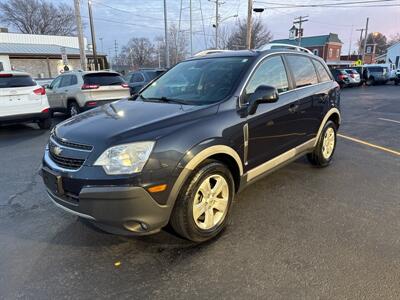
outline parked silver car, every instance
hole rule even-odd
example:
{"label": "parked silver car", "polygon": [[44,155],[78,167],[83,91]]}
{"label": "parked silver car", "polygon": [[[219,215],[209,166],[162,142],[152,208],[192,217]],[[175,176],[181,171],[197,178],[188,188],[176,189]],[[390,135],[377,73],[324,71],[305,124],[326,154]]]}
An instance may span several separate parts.
{"label": "parked silver car", "polygon": [[361,77],[360,75],[356,70],[352,69],[345,69],[344,71],[348,74],[349,84],[347,85],[352,86],[359,86],[363,83],[361,81]]}
{"label": "parked silver car", "polygon": [[89,72],[74,71],[67,72],[55,78],[47,88],[47,93],[50,106],[52,112],[65,112],[72,116],[76,115],[81,112],[98,106],[106,103],[125,98],[130,96],[128,85],[119,73],[107,71],[95,71]]}

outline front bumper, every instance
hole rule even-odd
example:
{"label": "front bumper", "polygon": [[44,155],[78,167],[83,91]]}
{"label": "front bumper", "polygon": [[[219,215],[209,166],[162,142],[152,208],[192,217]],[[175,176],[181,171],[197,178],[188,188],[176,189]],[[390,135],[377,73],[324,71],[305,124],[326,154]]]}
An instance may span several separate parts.
{"label": "front bumper", "polygon": [[5,116],[0,117],[0,123],[19,123],[32,122],[36,122],[50,118],[50,114],[47,112],[40,112],[36,113],[22,114],[17,115]]}
{"label": "front bumper", "polygon": [[166,206],[162,206],[157,203],[146,190],[140,187],[84,187],[79,195],[79,199],[72,200],[67,197],[56,193],[48,188],[47,192],[51,200],[59,207],[68,212],[95,222],[107,231],[118,234],[149,234],[157,232],[168,223],[169,215],[169,210]]}
{"label": "front bumper", "polygon": [[[71,213],[93,221],[108,232],[119,234],[150,234],[158,231],[168,223],[172,207],[165,202],[161,202],[157,197],[167,198],[165,192],[157,193],[153,196],[146,190],[146,186],[152,186],[148,183],[143,185],[145,176],[138,176],[134,178],[123,177],[119,178],[107,176],[101,167],[82,166],[79,170],[69,171],[58,167],[51,159],[49,155],[49,150],[46,149],[41,172],[42,177],[47,189],[48,196],[58,206]],[[156,185],[158,182],[153,181]]]}

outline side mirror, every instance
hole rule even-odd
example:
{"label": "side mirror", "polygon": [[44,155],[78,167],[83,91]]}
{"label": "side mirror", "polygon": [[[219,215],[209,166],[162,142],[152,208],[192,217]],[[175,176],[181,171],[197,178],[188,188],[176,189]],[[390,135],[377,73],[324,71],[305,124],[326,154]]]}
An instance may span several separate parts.
{"label": "side mirror", "polygon": [[274,87],[265,85],[261,85],[256,89],[254,93],[250,95],[249,101],[248,112],[249,115],[253,115],[257,110],[259,104],[266,103],[273,103],[278,101],[279,99],[279,95],[278,90]]}
{"label": "side mirror", "polygon": [[47,89],[51,89],[49,84],[45,84],[41,86],[44,88]]}

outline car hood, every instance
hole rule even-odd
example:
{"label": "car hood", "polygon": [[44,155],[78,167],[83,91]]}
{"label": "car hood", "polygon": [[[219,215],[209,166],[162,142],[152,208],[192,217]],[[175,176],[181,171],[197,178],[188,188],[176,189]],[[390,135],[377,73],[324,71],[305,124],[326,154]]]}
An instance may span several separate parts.
{"label": "car hood", "polygon": [[68,141],[92,145],[100,145],[108,146],[141,139],[145,134],[147,138],[157,139],[167,133],[169,127],[184,126],[188,122],[192,122],[197,119],[217,112],[218,105],[197,106],[158,102],[149,102],[125,100],[121,100],[113,103],[104,105],[81,114],[67,120],[61,123],[56,127],[55,132],[56,136],[60,138]]}

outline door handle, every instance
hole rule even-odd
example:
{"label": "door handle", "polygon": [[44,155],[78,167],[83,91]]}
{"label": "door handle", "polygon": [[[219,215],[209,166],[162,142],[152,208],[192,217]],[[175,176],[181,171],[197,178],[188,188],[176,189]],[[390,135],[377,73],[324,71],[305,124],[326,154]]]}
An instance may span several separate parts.
{"label": "door handle", "polygon": [[291,104],[289,107],[289,112],[294,113],[298,110],[299,106],[298,104]]}

